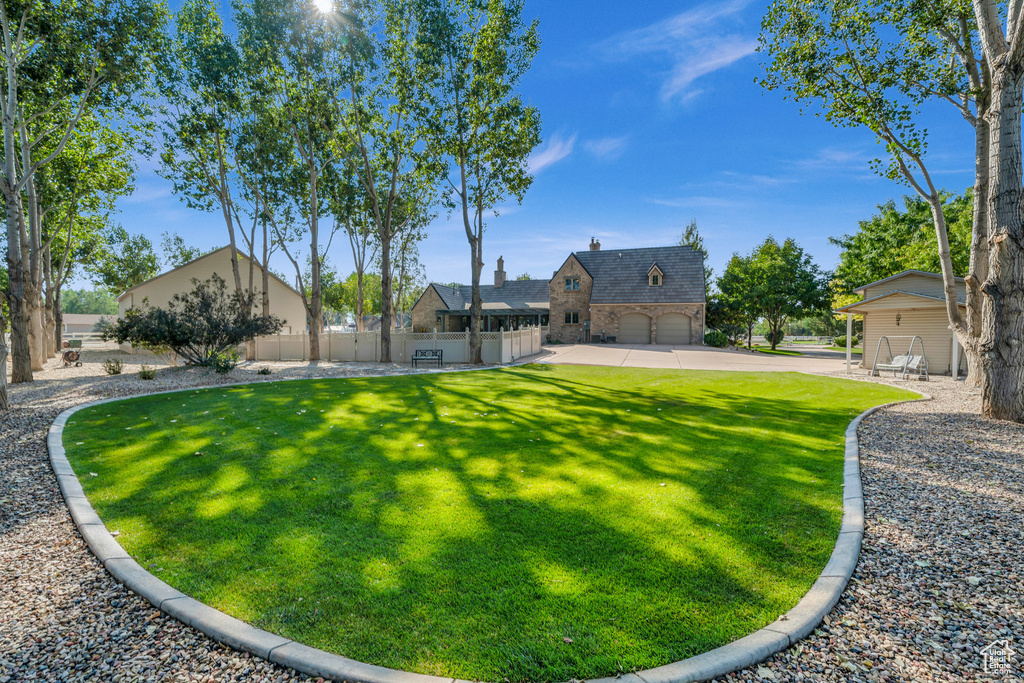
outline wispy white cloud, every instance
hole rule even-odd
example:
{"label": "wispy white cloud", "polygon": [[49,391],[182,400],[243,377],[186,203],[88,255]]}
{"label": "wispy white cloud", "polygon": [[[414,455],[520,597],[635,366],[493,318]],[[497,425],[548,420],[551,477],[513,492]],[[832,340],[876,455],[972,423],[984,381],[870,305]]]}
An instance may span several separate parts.
{"label": "wispy white cloud", "polygon": [[611,160],[620,157],[625,150],[628,140],[628,136],[620,137],[608,137],[585,141],[583,145],[587,152],[600,159]]}
{"label": "wispy white cloud", "polygon": [[521,206],[513,204],[509,205],[497,206],[490,210],[484,212],[484,217],[489,219],[516,214],[521,210]]}
{"label": "wispy white cloud", "polygon": [[170,197],[172,193],[169,182],[165,184],[150,183],[139,183],[133,193],[122,200],[129,203],[144,203],[164,199]]}
{"label": "wispy white cloud", "polygon": [[545,148],[531,154],[528,161],[529,169],[532,174],[537,174],[542,170],[564,159],[572,153],[578,136],[574,133],[570,138],[565,138],[555,132],[550,138]]}
{"label": "wispy white cloud", "polygon": [[844,149],[832,147],[827,147],[820,150],[814,156],[795,160],[792,164],[797,168],[804,171],[823,170],[833,171],[862,170],[869,167],[873,157],[862,150],[856,149]]}
{"label": "wispy white cloud", "polygon": [[702,77],[724,68],[754,53],[757,47],[757,40],[751,35],[737,32],[735,25],[749,0],[728,0],[724,2],[704,4],[649,26],[624,33],[605,41],[599,46],[609,58],[625,60],[643,56],[657,55],[673,63],[665,75],[661,90],[662,99],[686,101],[700,94],[700,90],[693,88],[693,83]]}
{"label": "wispy white cloud", "polygon": [[699,195],[674,198],[651,198],[646,201],[652,204],[673,208],[691,209],[696,208],[732,208],[748,204],[749,200],[745,198],[739,198],[727,196]]}

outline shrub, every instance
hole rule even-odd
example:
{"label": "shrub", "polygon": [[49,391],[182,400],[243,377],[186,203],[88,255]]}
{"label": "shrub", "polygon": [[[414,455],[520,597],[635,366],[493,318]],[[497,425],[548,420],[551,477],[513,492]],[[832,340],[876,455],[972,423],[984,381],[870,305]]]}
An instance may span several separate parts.
{"label": "shrub", "polygon": [[123,368],[123,362],[119,359],[113,358],[115,359],[108,359],[103,361],[102,366],[107,375],[121,375]]}
{"label": "shrub", "polygon": [[727,346],[729,341],[727,336],[724,332],[717,330],[710,330],[705,335],[704,341],[705,345],[717,348],[723,348]]}
{"label": "shrub", "polygon": [[155,368],[151,368],[144,364],[141,368],[139,372],[139,378],[143,380],[155,380],[157,372]]}
{"label": "shrub", "polygon": [[[833,341],[835,346],[842,347],[846,347],[847,343],[847,337],[845,335],[841,336],[834,337]],[[856,335],[854,335],[851,343],[851,347],[856,347],[858,344],[858,339]]]}
{"label": "shrub", "polygon": [[231,351],[221,352],[214,355],[211,359],[209,366],[213,368],[218,374],[227,374],[237,366],[239,357],[236,351],[232,350]]}
{"label": "shrub", "polygon": [[784,340],[785,336],[785,332],[781,330],[773,333],[771,330],[765,331],[765,335],[766,342],[770,345],[774,346],[780,343]]}
{"label": "shrub", "polygon": [[[124,316],[111,325],[103,338],[122,344],[126,342],[142,347],[154,348],[165,347],[184,359],[186,364],[213,367],[220,372],[227,372],[237,364],[237,354],[228,352],[241,344],[252,341],[255,337],[279,332],[283,323],[278,317],[253,314],[254,297],[250,294],[228,292],[225,281],[214,273],[205,283],[193,278],[192,292],[175,294],[165,308],[153,308],[144,301],[142,308],[130,308]],[[227,358],[235,358],[225,370],[220,370]]]}
{"label": "shrub", "polygon": [[272,370],[271,368],[267,367],[260,367],[257,371],[258,376],[259,375],[271,375],[273,371]]}
{"label": "shrub", "polygon": [[145,342],[140,342],[137,347],[148,351],[153,354],[169,367],[177,367],[178,363],[178,357],[176,351],[165,345],[157,345]]}

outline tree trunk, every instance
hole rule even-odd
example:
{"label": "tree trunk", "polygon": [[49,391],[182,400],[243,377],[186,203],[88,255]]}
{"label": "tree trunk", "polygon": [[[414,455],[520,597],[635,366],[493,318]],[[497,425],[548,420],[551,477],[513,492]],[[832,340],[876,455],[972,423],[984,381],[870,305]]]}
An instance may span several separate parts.
{"label": "tree trunk", "polygon": [[[30,382],[33,378],[30,349],[28,312],[25,298],[25,271],[23,265],[21,236],[23,219],[20,193],[10,197],[5,197],[7,218],[9,291],[8,302],[10,318],[11,340],[10,356],[12,368],[12,383]],[[12,167],[15,161],[8,157],[8,162]]]}
{"label": "tree trunk", "polygon": [[320,334],[323,330],[322,302],[321,289],[321,269],[318,234],[319,225],[318,188],[318,172],[311,166],[309,171],[310,187],[310,254],[311,268],[309,325],[310,343],[310,361],[320,361]]}
{"label": "tree trunk", "polygon": [[45,351],[45,356],[47,360],[55,356],[55,350],[54,346],[55,336],[54,294],[52,284],[52,265],[50,249],[48,245],[44,251],[43,260],[43,280],[46,286],[45,291],[44,307],[45,319],[44,323]]}
{"label": "tree trunk", "polygon": [[480,328],[480,322],[482,314],[482,299],[480,293],[480,281],[483,264],[482,259],[482,240],[479,236],[470,241],[472,262],[471,275],[471,291],[472,289],[470,316],[470,355],[469,362],[473,364],[482,364],[482,342]]}
{"label": "tree trunk", "polygon": [[55,292],[54,299],[54,354],[58,356],[62,353],[63,333],[62,289],[58,287]]}
{"label": "tree trunk", "polygon": [[7,328],[7,320],[0,315],[0,411],[7,411],[10,407],[7,388],[7,368],[8,348],[5,341],[5,337]]}
{"label": "tree trunk", "polygon": [[356,309],[355,313],[356,317],[356,332],[364,332],[364,323],[363,319],[364,311],[364,269],[361,267],[357,269],[357,288]]}
{"label": "tree trunk", "polygon": [[10,314],[11,342],[10,354],[12,369],[12,383],[32,382],[33,378],[28,330],[29,322],[23,294],[17,294],[19,288],[23,293],[23,285],[16,280],[21,279],[21,272],[18,268],[9,270],[11,295],[8,299],[9,310]]}
{"label": "tree trunk", "polygon": [[[968,386],[980,387],[984,384],[982,355],[980,349],[980,341],[983,325],[982,317],[983,297],[982,284],[988,277],[989,179],[990,165],[990,126],[986,116],[981,115],[975,121],[976,141],[976,171],[974,188],[972,238],[968,273],[966,277],[967,331],[966,339],[960,339],[968,365],[968,373],[965,381]],[[979,99],[978,104],[979,111],[988,108],[988,102]]]}
{"label": "tree trunk", "polygon": [[[382,291],[381,308],[381,351],[380,360],[383,364],[392,362],[391,349],[391,340],[392,298],[391,247],[391,238],[385,239],[386,234],[381,234],[381,287]],[[390,219],[388,225],[384,226],[384,231],[390,234]]]}
{"label": "tree trunk", "polygon": [[262,304],[262,314],[265,317],[270,315],[269,284],[270,279],[269,264],[269,245],[267,223],[264,218],[263,225],[263,254],[261,268],[261,284],[262,290],[261,294]]}
{"label": "tree trunk", "polygon": [[990,108],[991,154],[990,158],[988,275],[983,286],[981,361],[983,366],[982,413],[992,418],[1024,422],[1024,284],[1024,218],[1022,214],[1022,170],[1020,69],[1010,66],[1005,56],[992,66],[992,104]]}
{"label": "tree trunk", "polygon": [[27,289],[27,306],[29,317],[30,357],[33,371],[40,371],[44,369],[46,357],[43,317],[44,317],[42,303],[40,294],[34,285]]}

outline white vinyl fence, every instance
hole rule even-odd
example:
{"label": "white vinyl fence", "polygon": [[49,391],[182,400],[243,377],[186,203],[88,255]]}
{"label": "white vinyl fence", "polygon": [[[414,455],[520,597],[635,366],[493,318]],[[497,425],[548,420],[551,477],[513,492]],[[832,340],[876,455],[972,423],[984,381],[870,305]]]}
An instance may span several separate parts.
{"label": "white vinyl fence", "polygon": [[[398,363],[410,363],[415,350],[441,349],[444,363],[465,363],[469,361],[469,332],[448,332],[414,333],[409,330],[391,330],[391,361]],[[507,363],[539,353],[548,328],[530,327],[515,331],[495,332],[482,332],[482,360],[488,364]],[[321,333],[320,338],[320,355],[322,360],[375,362],[380,360],[380,331],[356,333]],[[283,334],[256,338],[256,361],[309,360],[309,334]]]}

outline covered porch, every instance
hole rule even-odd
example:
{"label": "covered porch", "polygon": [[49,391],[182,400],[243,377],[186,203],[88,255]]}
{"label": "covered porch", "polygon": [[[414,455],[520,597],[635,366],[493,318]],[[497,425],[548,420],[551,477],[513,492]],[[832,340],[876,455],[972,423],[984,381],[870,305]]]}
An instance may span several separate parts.
{"label": "covered porch", "polygon": [[[539,327],[548,325],[549,315],[549,309],[533,308],[500,308],[488,307],[486,303],[483,308],[481,319],[481,331],[488,332],[515,330],[525,327]],[[435,312],[439,324],[438,332],[461,332],[467,330],[470,324],[470,316],[467,310],[440,309]]]}

